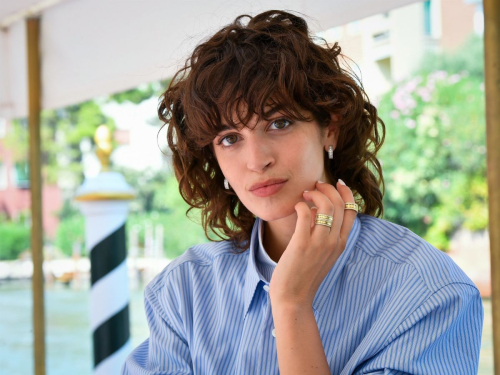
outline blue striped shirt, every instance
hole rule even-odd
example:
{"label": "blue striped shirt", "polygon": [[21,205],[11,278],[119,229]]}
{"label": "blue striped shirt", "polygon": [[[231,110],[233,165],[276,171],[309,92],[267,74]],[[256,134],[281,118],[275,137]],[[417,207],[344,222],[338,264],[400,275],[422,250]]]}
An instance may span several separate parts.
{"label": "blue striped shirt", "polygon": [[[386,375],[390,374],[467,375],[477,374],[484,312],[480,293],[474,284],[450,257],[404,227],[375,217],[359,213],[349,236],[345,249],[320,286],[312,306],[331,373],[342,375],[355,374]],[[268,286],[276,263],[269,258],[262,245],[263,220],[256,218],[249,249],[241,254],[235,254],[229,241],[196,245],[174,260],[148,284],[145,290],[145,307],[151,335],[129,355],[122,369],[122,375],[212,374],[265,375],[279,373],[275,335]]]}

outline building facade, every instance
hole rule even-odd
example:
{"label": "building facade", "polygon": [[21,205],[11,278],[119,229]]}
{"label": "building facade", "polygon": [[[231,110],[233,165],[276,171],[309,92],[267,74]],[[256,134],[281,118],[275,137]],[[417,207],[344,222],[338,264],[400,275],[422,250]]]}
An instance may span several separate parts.
{"label": "building facade", "polygon": [[343,53],[347,58],[341,62],[349,67],[360,79],[369,97],[376,102],[380,96],[391,88],[393,84],[408,77],[417,69],[422,58],[427,51],[452,51],[462,45],[471,33],[483,34],[483,9],[481,0],[431,0],[412,4],[328,30],[320,34],[330,43],[338,41]]}

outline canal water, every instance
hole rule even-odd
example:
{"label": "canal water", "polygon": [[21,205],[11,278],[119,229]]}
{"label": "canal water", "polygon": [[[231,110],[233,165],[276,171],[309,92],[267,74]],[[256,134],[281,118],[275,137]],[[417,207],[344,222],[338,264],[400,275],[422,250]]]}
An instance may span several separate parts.
{"label": "canal water", "polygon": [[[46,335],[46,363],[47,375],[91,374],[93,361],[92,352],[92,334],[90,329],[89,310],[89,288],[74,289],[59,283],[46,286],[45,295]],[[33,355],[32,304],[31,280],[20,282],[0,282],[0,375],[30,375],[34,373]],[[143,305],[143,286],[131,291],[130,302],[131,337],[132,347],[136,347],[149,336],[148,328]]]}
{"label": "canal water", "polygon": [[[92,336],[89,326],[89,288],[74,289],[63,284],[46,284],[45,297],[46,327],[46,363],[47,375],[92,374]],[[4,282],[0,283],[0,375],[33,375],[33,355],[32,304],[31,281]],[[132,347],[136,347],[149,336],[148,328],[143,305],[143,293],[144,285],[139,284],[131,291],[130,310]],[[493,375],[493,361],[491,303],[490,299],[483,299],[485,314],[479,368],[479,375]]]}

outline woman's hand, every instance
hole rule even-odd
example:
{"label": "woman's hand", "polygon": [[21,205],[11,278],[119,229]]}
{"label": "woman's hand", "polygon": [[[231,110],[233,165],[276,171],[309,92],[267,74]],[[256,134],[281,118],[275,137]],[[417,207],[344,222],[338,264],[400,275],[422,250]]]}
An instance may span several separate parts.
{"label": "woman's hand", "polygon": [[[295,208],[298,217],[295,231],[285,251],[282,255],[273,273],[269,291],[272,305],[298,307],[311,306],[317,291],[322,282],[345,248],[349,234],[353,226],[356,215],[356,211],[344,209],[344,203],[355,202],[352,192],[347,186],[337,183],[337,189],[331,184],[317,182],[315,191],[303,192],[304,200],[312,201],[317,208],[311,208],[304,202],[296,203]],[[331,228],[321,225],[314,225],[315,213],[333,215],[333,222]]]}

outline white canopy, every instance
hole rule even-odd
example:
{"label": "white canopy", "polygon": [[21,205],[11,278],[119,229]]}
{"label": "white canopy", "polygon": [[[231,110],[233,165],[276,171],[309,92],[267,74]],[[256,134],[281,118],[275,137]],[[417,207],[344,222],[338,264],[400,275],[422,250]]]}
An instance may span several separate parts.
{"label": "white canopy", "polygon": [[42,108],[57,108],[84,101],[96,96],[122,91],[146,83],[169,78],[182,63],[191,49],[210,34],[231,21],[238,15],[246,13],[252,15],[271,8],[302,12],[314,32],[323,30],[415,2],[417,0],[325,0],[305,1],[301,0],[283,1],[270,0],[265,2],[224,0],[196,1],[188,0],[175,1],[165,0],[0,0],[0,95],[0,117],[11,118],[27,116],[27,75],[26,28],[24,19],[32,14],[41,14],[41,56]]}

